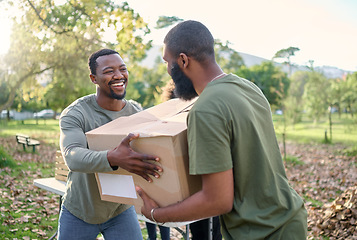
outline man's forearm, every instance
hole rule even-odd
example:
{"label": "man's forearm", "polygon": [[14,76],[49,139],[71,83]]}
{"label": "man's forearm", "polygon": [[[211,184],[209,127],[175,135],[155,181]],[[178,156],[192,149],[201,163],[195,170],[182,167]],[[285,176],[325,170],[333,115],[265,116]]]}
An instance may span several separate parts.
{"label": "man's forearm", "polygon": [[153,216],[156,221],[161,222],[176,222],[189,221],[206,218],[223,214],[230,212],[233,206],[233,201],[234,189],[232,169],[226,171],[212,174],[202,175],[202,190],[194,194],[183,201],[176,204],[173,204],[166,207],[155,209]]}

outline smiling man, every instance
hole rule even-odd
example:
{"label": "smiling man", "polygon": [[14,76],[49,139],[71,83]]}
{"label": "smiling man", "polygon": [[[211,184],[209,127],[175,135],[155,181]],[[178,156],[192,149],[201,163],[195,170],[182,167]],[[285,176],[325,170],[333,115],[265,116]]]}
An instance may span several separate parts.
{"label": "smiling man", "polygon": [[141,231],[134,208],[132,206],[104,201],[101,200],[94,173],[112,171],[120,167],[128,171],[139,175],[148,181],[152,181],[151,176],[158,177],[163,168],[142,160],[151,160],[158,161],[157,157],[135,152],[129,146],[130,141],[139,136],[130,134],[114,149],[106,151],[93,151],[88,148],[85,133],[120,117],[130,115],[142,110],[141,106],[136,102],[125,99],[129,75],[125,64],[118,52],[108,49],[102,49],[92,54],[89,59],[90,79],[96,86],[96,94],[88,95],[78,99],[66,108],[62,113],[60,119],[60,145],[62,154],[69,169],[67,184],[59,219],[58,239],[63,240],[74,239],[95,240],[99,232],[107,239],[131,239],[138,240],[142,239]]}

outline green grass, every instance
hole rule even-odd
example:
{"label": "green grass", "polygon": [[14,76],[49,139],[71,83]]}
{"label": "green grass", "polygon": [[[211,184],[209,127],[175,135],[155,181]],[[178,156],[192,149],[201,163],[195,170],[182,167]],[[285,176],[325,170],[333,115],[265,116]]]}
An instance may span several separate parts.
{"label": "green grass", "polygon": [[[9,121],[4,120],[0,120],[0,136],[4,137],[9,136],[14,136],[18,133],[26,134],[33,138],[42,140],[49,144],[53,144],[58,145],[59,137],[59,129],[58,120],[48,119],[45,120],[41,119],[37,121],[33,119],[23,121],[17,121],[13,120]],[[313,123],[313,121],[304,116],[302,122],[292,125],[287,125],[286,140],[301,143],[309,143],[313,142],[318,143],[324,143],[325,137],[325,130],[329,139],[329,126],[328,119],[322,119],[317,123]],[[357,117],[353,118],[348,114],[342,114],[340,119],[338,114],[332,114],[332,144],[341,143],[347,146],[357,146]],[[277,137],[280,142],[282,139],[283,127],[282,116],[278,115],[273,115],[273,119]]]}
{"label": "green grass", "polygon": [[[339,143],[343,144],[347,146],[357,146],[357,117],[353,118],[349,115],[343,113],[339,119],[338,114],[332,114],[332,140],[331,142],[329,128],[330,130],[328,119],[321,119],[317,124],[312,121],[304,116],[302,122],[292,125],[287,125],[286,132],[286,140],[301,143],[325,143],[325,131],[327,131],[327,136],[331,144],[335,144]],[[279,141],[282,141],[283,125],[283,120],[282,116],[278,115],[273,115],[273,119],[277,137]]]}
{"label": "green grass", "polygon": [[0,146],[0,168],[8,167],[13,168],[16,166],[14,159],[10,156],[2,146]]}
{"label": "green grass", "polygon": [[32,138],[46,142],[48,144],[53,144],[57,146],[59,141],[59,127],[58,120],[50,119],[40,119],[37,121],[34,119],[24,120],[26,121],[12,120],[8,121],[4,120],[0,120],[0,136],[3,137],[15,136],[18,132],[27,135],[28,135]]}
{"label": "green grass", "polygon": [[305,163],[302,161],[298,159],[300,158],[293,156],[288,155],[287,154],[286,159],[283,159],[287,162],[290,163],[294,166],[298,165],[302,165]]}
{"label": "green grass", "polygon": [[313,199],[312,198],[305,195],[303,195],[303,199],[304,198],[306,202],[310,202],[312,206],[317,207],[321,207],[325,204],[323,202]]}

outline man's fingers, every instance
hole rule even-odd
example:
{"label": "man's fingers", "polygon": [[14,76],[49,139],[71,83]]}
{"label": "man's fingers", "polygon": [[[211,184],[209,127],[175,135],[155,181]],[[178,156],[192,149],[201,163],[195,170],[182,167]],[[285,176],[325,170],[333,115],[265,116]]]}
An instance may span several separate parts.
{"label": "man's fingers", "polygon": [[157,161],[157,162],[161,159],[158,157],[153,155],[142,153],[137,152],[133,151],[131,157],[134,158],[142,160],[151,161]]}
{"label": "man's fingers", "polygon": [[151,219],[150,217],[150,213],[151,209],[159,207],[157,203],[146,194],[146,193],[141,187],[137,186],[135,187],[138,194],[142,199],[144,204],[141,209],[141,211],[147,218]]}
{"label": "man's fingers", "polygon": [[143,166],[146,170],[147,173],[152,175],[156,177],[159,177],[159,174],[157,172],[161,173],[162,171],[163,173],[163,168],[159,165],[154,163],[146,162],[144,162],[145,165]]}
{"label": "man's fingers", "polygon": [[147,175],[143,174],[137,174],[139,175],[147,181],[151,183],[152,182],[154,181]]}
{"label": "man's fingers", "polygon": [[135,134],[131,133],[129,134],[123,139],[121,143],[125,144],[125,145],[129,146],[129,143],[133,140],[139,137],[139,134]]}
{"label": "man's fingers", "polygon": [[149,199],[147,194],[146,193],[141,187],[137,186],[135,187],[137,192],[139,195],[143,200],[145,202]]}
{"label": "man's fingers", "polygon": [[148,175],[151,175],[155,177],[155,178],[159,178],[160,177],[160,173],[159,175],[158,173],[153,171],[146,170],[144,171],[138,171],[134,172],[134,171],[132,172],[140,176],[149,182],[153,182],[152,178]]}
{"label": "man's fingers", "polygon": [[135,188],[140,197],[142,196],[143,191],[141,187],[137,186]]}

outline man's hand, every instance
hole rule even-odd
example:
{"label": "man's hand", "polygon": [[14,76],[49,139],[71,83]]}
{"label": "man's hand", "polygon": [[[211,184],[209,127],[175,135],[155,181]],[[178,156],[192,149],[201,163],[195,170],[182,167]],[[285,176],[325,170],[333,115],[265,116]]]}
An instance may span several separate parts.
{"label": "man's hand", "polygon": [[141,213],[147,218],[151,220],[156,221],[156,219],[152,219],[151,214],[151,210],[159,207],[157,203],[146,194],[141,187],[136,186],[136,190],[139,195],[142,199],[144,204],[142,208],[141,209]]}
{"label": "man's hand", "polygon": [[135,139],[139,137],[139,134],[132,134],[132,133],[122,140],[122,142],[115,149],[108,151],[107,157],[110,165],[113,166],[117,166],[142,177],[149,182],[153,182],[149,175],[155,176],[153,177],[159,178],[160,176],[158,172],[162,172],[164,170],[155,163],[147,162],[148,160],[159,161],[158,157],[146,154],[142,154],[134,151],[130,146],[130,142]]}

